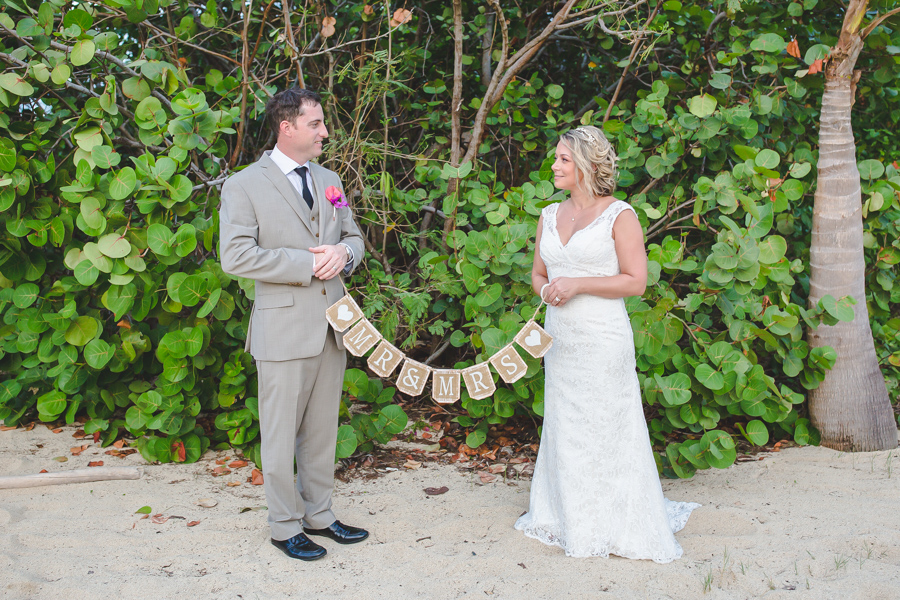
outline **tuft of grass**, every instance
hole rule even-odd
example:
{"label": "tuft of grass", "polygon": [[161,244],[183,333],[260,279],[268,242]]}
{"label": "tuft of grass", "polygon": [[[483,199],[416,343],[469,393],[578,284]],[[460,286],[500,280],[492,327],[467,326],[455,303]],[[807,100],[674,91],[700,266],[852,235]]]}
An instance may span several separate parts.
{"label": "tuft of grass", "polygon": [[702,582],[703,584],[703,593],[705,594],[710,592],[712,587],[713,582],[713,578],[712,567],[710,566],[709,570],[704,578]]}
{"label": "tuft of grass", "polygon": [[834,556],[835,573],[841,569],[845,569],[850,560],[850,558],[841,554]]}

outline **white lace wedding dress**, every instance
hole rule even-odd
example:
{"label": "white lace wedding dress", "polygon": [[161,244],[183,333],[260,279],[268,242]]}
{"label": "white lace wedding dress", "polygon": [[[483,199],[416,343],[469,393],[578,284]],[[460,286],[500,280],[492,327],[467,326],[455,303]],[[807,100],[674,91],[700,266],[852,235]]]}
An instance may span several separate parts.
{"label": "white lace wedding dress", "polygon": [[[614,555],[663,563],[682,557],[682,549],[673,535],[685,526],[690,514],[699,504],[668,501],[663,495],[643,413],[637,376],[632,329],[623,299],[607,299],[589,295],[577,295],[562,307],[548,306],[545,327],[555,340],[545,359],[545,414],[538,457],[531,487],[529,511],[517,520],[515,528],[540,541],[563,548],[568,556],[581,557]],[[621,273],[611,233],[613,224],[622,210],[633,210],[626,202],[615,201],[590,225],[574,234],[566,246],[562,244],[556,227],[557,203],[544,209],[540,252],[550,278],[611,276]]]}

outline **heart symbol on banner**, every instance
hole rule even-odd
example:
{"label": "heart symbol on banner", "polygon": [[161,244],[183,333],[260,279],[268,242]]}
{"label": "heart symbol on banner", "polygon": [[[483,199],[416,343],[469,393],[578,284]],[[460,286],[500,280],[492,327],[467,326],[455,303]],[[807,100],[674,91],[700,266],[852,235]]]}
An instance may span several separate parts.
{"label": "heart symbol on banner", "polygon": [[524,340],[526,346],[530,347],[537,346],[541,343],[541,336],[539,332],[534,328]]}
{"label": "heart symbol on banner", "polygon": [[353,317],[353,312],[345,305],[341,305],[338,310],[337,319],[342,322],[351,320]]}

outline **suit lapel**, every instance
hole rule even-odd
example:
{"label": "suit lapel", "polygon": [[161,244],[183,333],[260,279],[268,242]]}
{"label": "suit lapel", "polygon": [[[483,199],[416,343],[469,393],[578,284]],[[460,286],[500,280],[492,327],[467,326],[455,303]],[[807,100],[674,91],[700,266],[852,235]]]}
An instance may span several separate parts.
{"label": "suit lapel", "polygon": [[[266,153],[259,161],[266,176],[281,194],[285,200],[295,212],[312,234],[314,232],[310,216],[310,211],[306,209],[305,202],[284,174]],[[304,202],[301,208],[301,202]]]}
{"label": "suit lapel", "polygon": [[326,214],[325,203],[331,204],[327,201],[323,181],[323,175],[320,171],[320,167],[316,163],[310,162],[310,173],[313,183],[313,191],[315,195],[319,216],[319,236],[320,244],[325,243],[325,216]]}

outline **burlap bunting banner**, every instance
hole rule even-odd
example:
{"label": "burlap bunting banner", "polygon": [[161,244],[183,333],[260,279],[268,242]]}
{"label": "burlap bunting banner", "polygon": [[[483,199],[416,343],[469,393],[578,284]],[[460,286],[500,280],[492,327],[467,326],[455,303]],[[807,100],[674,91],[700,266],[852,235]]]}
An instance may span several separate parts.
{"label": "burlap bunting banner", "polygon": [[[407,357],[403,352],[383,338],[376,328],[365,317],[359,306],[348,294],[326,310],[326,319],[336,331],[343,332],[352,326],[343,336],[344,345],[354,356],[361,357],[374,347],[374,351],[367,359],[368,367],[378,376],[388,378],[395,372],[398,365],[402,364],[396,383],[397,389],[409,395],[416,396],[422,394],[430,375],[432,380],[432,398],[438,403],[452,403],[460,399],[462,379],[471,398],[482,399],[490,396],[497,390],[490,368],[491,364],[504,382],[511,384],[524,377],[528,367],[511,341],[486,361],[464,369],[435,369]],[[527,322],[512,340],[535,358],[541,359],[552,346],[553,337],[532,319]]]}

